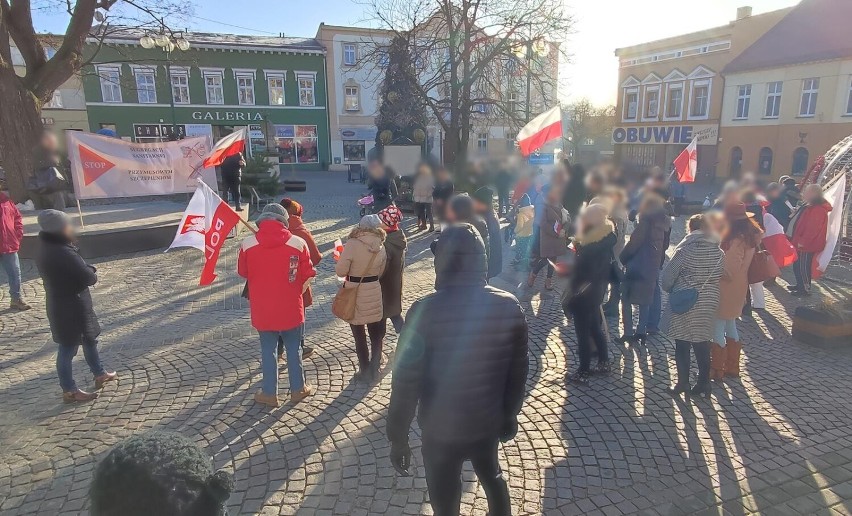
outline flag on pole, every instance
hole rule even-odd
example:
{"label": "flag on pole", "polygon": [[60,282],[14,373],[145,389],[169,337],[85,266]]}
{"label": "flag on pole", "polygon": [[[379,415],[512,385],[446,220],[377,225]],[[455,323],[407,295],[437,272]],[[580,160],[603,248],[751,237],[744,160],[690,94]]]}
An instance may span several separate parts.
{"label": "flag on pole", "polygon": [[762,240],[763,245],[773,258],[777,265],[782,269],[793,264],[797,259],[797,253],[794,247],[785,234],[784,229],[776,218],[768,212],[764,211],[763,219],[765,231]]}
{"label": "flag on pole", "polygon": [[695,137],[686,148],[677,156],[673,162],[679,183],[690,183],[695,181],[697,165],[697,140]]}
{"label": "flag on pole", "polygon": [[247,129],[243,127],[218,141],[210,152],[205,158],[203,162],[203,167],[208,168],[218,166],[228,157],[244,150],[247,137]]}
{"label": "flag on pole", "polygon": [[239,215],[211,189],[204,182],[199,180],[197,188],[188,205],[179,224],[175,237],[169,249],[177,247],[193,247],[201,250],[204,254],[205,261],[200,278],[200,285],[208,285],[216,278],[215,267],[222,246],[227,236],[240,220]]}
{"label": "flag on pole", "polygon": [[517,136],[518,145],[523,156],[528,156],[535,151],[539,149],[547,142],[562,137],[563,133],[562,129],[561,108],[556,106],[534,118],[521,129]]}
{"label": "flag on pole", "polygon": [[825,271],[833,255],[842,230],[843,222],[845,215],[843,208],[843,202],[847,184],[846,179],[846,174],[842,173],[839,177],[824,193],[824,198],[831,204],[832,209],[829,213],[825,247],[813,260],[814,265],[813,278],[818,279]]}

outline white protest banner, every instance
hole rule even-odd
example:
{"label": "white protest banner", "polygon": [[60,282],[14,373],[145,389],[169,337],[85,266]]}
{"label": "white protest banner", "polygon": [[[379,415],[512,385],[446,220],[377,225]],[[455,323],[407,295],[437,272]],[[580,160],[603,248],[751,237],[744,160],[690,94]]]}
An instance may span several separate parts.
{"label": "white protest banner", "polygon": [[194,192],[199,178],[210,184],[216,185],[215,168],[203,168],[202,162],[210,150],[210,142],[206,136],[187,138],[182,140],[158,143],[135,143],[95,134],[67,131],[68,154],[77,199],[128,197]]}

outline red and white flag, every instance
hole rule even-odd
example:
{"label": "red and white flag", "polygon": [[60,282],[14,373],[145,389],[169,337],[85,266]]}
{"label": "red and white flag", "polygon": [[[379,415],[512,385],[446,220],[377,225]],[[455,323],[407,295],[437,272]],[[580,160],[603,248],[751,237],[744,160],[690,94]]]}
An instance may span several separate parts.
{"label": "red and white flag", "polygon": [[222,246],[226,237],[240,220],[239,215],[211,189],[204,182],[199,180],[197,188],[186,209],[179,225],[174,239],[169,249],[177,247],[193,247],[201,250],[204,254],[205,261],[200,278],[200,285],[207,285],[213,282],[216,277],[215,266]]}
{"label": "red and white flag", "polygon": [[675,167],[675,171],[679,182],[684,183],[690,183],[695,181],[697,166],[697,139],[694,138],[690,143],[675,159],[673,163]]}
{"label": "red and white flag", "polygon": [[773,258],[777,265],[782,269],[793,264],[797,259],[797,253],[794,247],[785,234],[784,229],[776,218],[768,212],[764,212],[763,219],[763,225],[765,229],[762,241],[763,245]]}
{"label": "red and white flag", "polygon": [[333,256],[333,257],[335,261],[339,261],[344,246],[342,241],[340,240],[342,239],[336,239],[334,243]]}
{"label": "red and white flag", "polygon": [[247,129],[243,127],[218,141],[211,151],[205,158],[202,165],[206,168],[218,166],[228,157],[244,150],[247,137]]}
{"label": "red and white flag", "polygon": [[824,198],[831,204],[832,209],[829,213],[826,237],[826,246],[820,253],[816,255],[813,261],[813,278],[818,279],[826,270],[834,253],[843,228],[843,222],[846,215],[843,205],[844,198],[847,187],[846,174],[844,173],[827,188],[825,189]]}
{"label": "red and white flag", "polygon": [[539,149],[547,142],[562,137],[563,133],[562,128],[562,123],[561,108],[556,106],[534,118],[521,129],[517,136],[518,145],[523,156],[528,156],[535,151]]}

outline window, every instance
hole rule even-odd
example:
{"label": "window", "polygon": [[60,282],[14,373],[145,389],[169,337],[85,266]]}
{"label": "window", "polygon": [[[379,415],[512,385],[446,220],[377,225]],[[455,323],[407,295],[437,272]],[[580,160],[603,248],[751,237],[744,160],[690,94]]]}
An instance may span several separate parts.
{"label": "window", "polygon": [[217,72],[203,72],[206,92],[207,104],[224,104],[223,81],[223,74],[222,70]]}
{"label": "window", "polygon": [[299,102],[300,106],[314,106],[315,102],[314,91],[315,77],[311,75],[299,75],[297,76],[299,92]]}
{"label": "window", "polygon": [[750,84],[746,85],[741,85],[738,87],[736,112],[735,119],[747,119],[749,115],[750,105],[750,99],[752,88]]}
{"label": "window", "polygon": [[794,176],[804,175],[808,168],[809,156],[809,151],[803,147],[799,147],[794,151],[793,156],[792,169],[791,171]]}
{"label": "window", "polygon": [[343,43],[343,59],[344,65],[351,66],[355,66],[357,59],[357,54],[356,45],[353,43]]}
{"label": "window", "polygon": [[505,136],[506,140],[506,147],[507,151],[513,151],[517,146],[517,142],[516,140],[517,136],[517,132],[507,132]]}
{"label": "window", "polygon": [[508,96],[508,102],[507,109],[509,113],[515,113],[518,108],[518,92],[510,92]]}
{"label": "window", "polygon": [[658,118],[659,110],[659,98],[660,90],[659,85],[655,87],[648,87],[645,92],[644,111],[643,118],[656,120]]}
{"label": "window", "polygon": [[484,153],[487,151],[488,137],[488,133],[477,133],[477,148],[480,153]]}
{"label": "window", "polygon": [[269,105],[285,105],[284,77],[281,75],[271,75],[267,77],[269,97]]}
{"label": "window", "polygon": [[683,101],[683,90],[684,86],[683,83],[669,85],[668,90],[665,117],[669,119],[679,119],[682,117]]}
{"label": "window", "polygon": [[344,161],[364,161],[366,157],[366,142],[363,140],[355,140],[351,141],[343,141],[343,157]]}
{"label": "window", "polygon": [[156,93],[155,76],[153,71],[144,71],[140,70],[135,72],[135,77],[138,101],[140,103],[156,103],[157,101]]}
{"label": "window", "polygon": [[389,56],[388,52],[384,50],[380,50],[379,52],[378,50],[378,60],[377,58],[378,63],[381,68],[385,68],[388,66],[389,62]]}
{"label": "window", "polygon": [[120,85],[120,69],[117,67],[99,67],[97,70],[99,76],[103,102],[118,103],[122,103],[122,97]]}
{"label": "window", "polygon": [[766,118],[777,118],[780,116],[781,100],[783,82],[779,81],[774,82],[767,83],[767,93],[765,115]]}
{"label": "window", "polygon": [[279,155],[279,163],[318,163],[318,149],[317,126],[299,125],[275,125],[275,137],[277,148]]}
{"label": "window", "polygon": [[254,82],[254,76],[247,74],[241,74],[237,75],[236,74],[238,94],[238,103],[241,105],[255,105]]}
{"label": "window", "polygon": [[852,83],[851,81],[848,93],[847,105],[846,110],[846,115],[852,115]]}
{"label": "window", "polygon": [[813,117],[816,113],[816,108],[820,79],[818,78],[809,78],[802,81],[802,92],[799,116],[802,117]]}
{"label": "window", "polygon": [[693,81],[692,86],[689,117],[695,119],[708,119],[709,113],[710,80],[702,80],[700,81]]}
{"label": "window", "polygon": [[347,86],[344,88],[345,98],[345,102],[344,107],[346,111],[359,111],[359,94],[357,86]]}
{"label": "window", "polygon": [[61,92],[57,90],[53,94],[51,100],[42,107],[47,108],[59,109],[63,108],[63,104],[62,99]]}
{"label": "window", "polygon": [[188,81],[188,72],[173,72],[171,76],[172,93],[175,104],[190,104],[190,97]]}
{"label": "window", "polygon": [[625,89],[623,108],[623,120],[636,120],[638,113],[639,92],[638,88]]}
{"label": "window", "polygon": [[759,155],[758,168],[759,173],[763,175],[770,175],[772,170],[773,153],[771,149],[767,147],[763,147],[760,151]]}
{"label": "window", "polygon": [[743,152],[741,148],[737,146],[731,150],[730,169],[730,177],[737,178],[741,175],[742,165]]}

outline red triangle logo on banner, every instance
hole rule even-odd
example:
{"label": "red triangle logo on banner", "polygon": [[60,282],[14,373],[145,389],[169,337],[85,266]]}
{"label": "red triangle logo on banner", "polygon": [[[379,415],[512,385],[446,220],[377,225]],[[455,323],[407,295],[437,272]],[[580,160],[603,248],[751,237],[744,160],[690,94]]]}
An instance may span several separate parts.
{"label": "red triangle logo on banner", "polygon": [[106,159],[84,146],[78,144],[79,153],[83,172],[84,184],[87,186],[98,179],[104,174],[116,166],[115,164]]}

